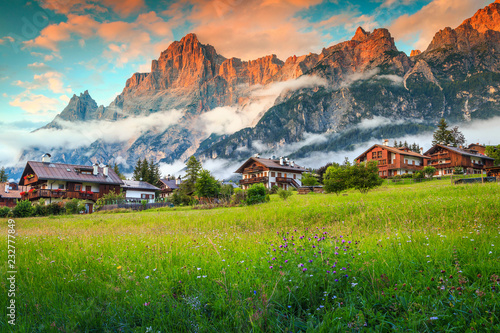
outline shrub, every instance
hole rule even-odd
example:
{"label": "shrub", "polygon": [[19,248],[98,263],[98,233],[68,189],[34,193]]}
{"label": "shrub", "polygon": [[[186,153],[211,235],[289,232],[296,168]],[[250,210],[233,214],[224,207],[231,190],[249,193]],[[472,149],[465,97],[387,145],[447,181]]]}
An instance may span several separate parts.
{"label": "shrub", "polygon": [[3,218],[7,217],[9,216],[11,212],[10,208],[6,207],[1,207],[0,210],[0,217]]}
{"label": "shrub", "polygon": [[381,185],[383,183],[383,179],[379,177],[377,163],[373,161],[370,161],[366,163],[362,163],[351,165],[349,175],[351,176],[349,181],[353,188],[360,191],[362,193],[366,193],[370,190],[376,187]]}
{"label": "shrub", "polygon": [[50,215],[59,215],[64,213],[64,211],[65,211],[63,206],[62,203],[52,203],[46,206],[47,214]]}
{"label": "shrub", "polygon": [[313,174],[309,173],[303,173],[301,182],[303,186],[312,186],[319,185],[319,181],[318,180]]}
{"label": "shrub", "polygon": [[108,204],[119,203],[123,202],[125,198],[124,193],[120,191],[119,193],[118,193],[114,191],[111,191],[106,194],[105,194],[100,198],[96,201],[96,209]]}
{"label": "shrub", "polygon": [[464,169],[462,167],[456,166],[454,169],[453,174],[458,174],[456,175],[464,174]]}
{"label": "shrub", "polygon": [[436,168],[431,166],[425,166],[422,171],[425,176],[428,177],[433,177],[436,171]]}
{"label": "shrub", "polygon": [[350,166],[341,166],[337,165],[333,165],[327,168],[326,172],[324,174],[323,181],[324,185],[324,189],[326,193],[335,193],[338,195],[342,192],[346,190],[350,187],[349,180],[349,170]]}
{"label": "shrub", "polygon": [[279,197],[283,199],[284,200],[286,200],[293,194],[292,191],[289,190],[279,189],[277,193],[278,193]]}
{"label": "shrub", "polygon": [[191,197],[183,192],[177,189],[173,193],[170,197],[169,200],[172,204],[177,206],[184,205],[189,205],[191,201]]}
{"label": "shrub", "polygon": [[251,205],[264,202],[269,201],[269,197],[267,193],[266,187],[262,184],[260,183],[256,183],[258,184],[253,184],[247,191],[246,204]]}
{"label": "shrub", "polygon": [[66,203],[65,207],[67,215],[68,214],[78,214],[82,211],[85,211],[85,203],[75,198]]}
{"label": "shrub", "polygon": [[424,173],[422,172],[416,172],[414,173],[412,178],[415,179],[423,179],[424,177]]}
{"label": "shrub", "polygon": [[246,192],[240,188],[236,188],[234,191],[234,193],[231,198],[230,203],[230,204],[237,205],[241,204],[241,203],[245,202],[246,198]]}
{"label": "shrub", "polygon": [[34,210],[33,206],[29,200],[25,200],[21,201],[18,201],[16,207],[12,210],[14,217],[26,217],[33,216]]}
{"label": "shrub", "polygon": [[46,207],[43,203],[39,203],[33,206],[34,210],[33,215],[36,216],[44,216],[48,215],[48,212]]}
{"label": "shrub", "polygon": [[224,184],[226,185],[222,185],[220,192],[220,198],[226,200],[230,200],[231,197],[234,193],[234,187],[230,184]]}
{"label": "shrub", "polygon": [[269,190],[269,194],[276,194],[280,188],[277,185],[273,185]]}

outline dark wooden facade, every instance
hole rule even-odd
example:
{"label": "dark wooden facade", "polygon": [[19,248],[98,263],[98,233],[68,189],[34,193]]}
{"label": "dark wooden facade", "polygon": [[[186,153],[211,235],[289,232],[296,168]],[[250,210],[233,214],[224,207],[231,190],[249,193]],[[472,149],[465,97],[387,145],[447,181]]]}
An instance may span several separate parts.
{"label": "dark wooden facade", "polygon": [[372,161],[376,161],[378,166],[380,177],[385,178],[396,176],[396,175],[411,174],[421,170],[424,168],[429,158],[420,154],[411,151],[407,148],[397,148],[376,144],[370,148],[358,157],[356,159],[357,163]]}
{"label": "dark wooden facade", "polygon": [[435,176],[444,176],[453,174],[455,168],[459,167],[463,169],[465,174],[481,174],[486,167],[493,166],[493,159],[481,154],[476,149],[466,149],[442,145],[438,144],[429,149],[424,155],[430,158],[428,164],[436,168]]}

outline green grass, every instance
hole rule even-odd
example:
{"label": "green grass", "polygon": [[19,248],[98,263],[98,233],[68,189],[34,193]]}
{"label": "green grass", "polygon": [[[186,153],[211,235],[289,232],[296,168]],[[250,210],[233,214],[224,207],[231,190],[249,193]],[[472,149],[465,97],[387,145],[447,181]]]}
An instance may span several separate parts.
{"label": "green grass", "polygon": [[[338,196],[318,194],[294,195],[285,201],[273,195],[270,203],[247,207],[194,210],[187,208],[168,208],[137,213],[16,219],[17,237],[16,252],[18,265],[17,322],[15,329],[0,320],[0,331],[37,332],[280,332],[435,332],[500,331],[499,280],[500,188],[499,184],[449,185],[449,179],[409,185],[387,185],[365,195],[353,192]],[[6,279],[2,270],[0,293],[6,294]]]}

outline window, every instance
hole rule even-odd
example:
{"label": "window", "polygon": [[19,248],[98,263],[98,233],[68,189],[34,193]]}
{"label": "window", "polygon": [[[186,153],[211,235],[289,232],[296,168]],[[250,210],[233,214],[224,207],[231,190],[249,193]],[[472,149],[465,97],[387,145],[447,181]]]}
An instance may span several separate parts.
{"label": "window", "polygon": [[141,199],[153,199],[153,195],[151,194],[141,194]]}
{"label": "window", "polygon": [[378,155],[378,158],[382,158],[382,151],[379,151],[377,155]]}
{"label": "window", "polygon": [[413,159],[412,161],[412,165],[415,165],[415,161]]}
{"label": "window", "polygon": [[278,173],[278,177],[282,177],[282,175],[279,171]]}
{"label": "window", "polygon": [[75,187],[75,191],[81,191],[82,187],[82,185],[80,184],[76,184]]}
{"label": "window", "polygon": [[81,174],[87,175],[91,175],[93,173],[90,171],[83,170],[82,169]]}
{"label": "window", "polygon": [[296,174],[294,174],[293,177],[293,179],[296,179]]}
{"label": "window", "polygon": [[377,155],[376,156],[377,153],[376,152],[372,152],[372,159],[375,159]]}
{"label": "window", "polygon": [[60,190],[64,189],[64,184],[58,184],[58,189],[62,189]]}
{"label": "window", "polygon": [[275,177],[275,172],[271,172],[271,177]]}

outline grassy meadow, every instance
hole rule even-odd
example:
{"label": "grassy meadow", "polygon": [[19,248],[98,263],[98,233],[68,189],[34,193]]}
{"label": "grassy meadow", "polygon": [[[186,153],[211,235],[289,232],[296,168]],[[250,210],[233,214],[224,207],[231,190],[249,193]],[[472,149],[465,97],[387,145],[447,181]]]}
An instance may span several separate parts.
{"label": "grassy meadow", "polygon": [[[15,329],[1,317],[0,332],[309,332],[500,332],[500,222],[500,184],[451,185],[445,180],[410,185],[385,186],[364,195],[353,191],[341,196],[321,194],[295,195],[284,201],[274,194],[269,203],[252,206],[204,210],[187,208],[171,208],[133,213],[17,219],[17,319]],[[2,270],[0,293],[7,294],[7,281]]]}

